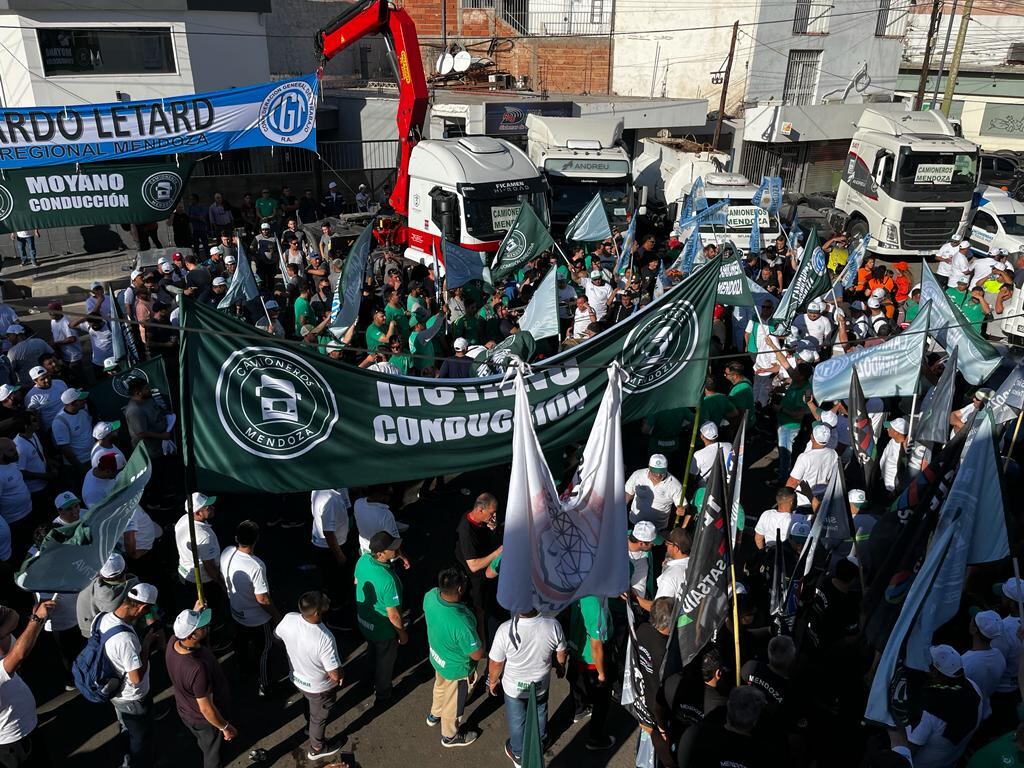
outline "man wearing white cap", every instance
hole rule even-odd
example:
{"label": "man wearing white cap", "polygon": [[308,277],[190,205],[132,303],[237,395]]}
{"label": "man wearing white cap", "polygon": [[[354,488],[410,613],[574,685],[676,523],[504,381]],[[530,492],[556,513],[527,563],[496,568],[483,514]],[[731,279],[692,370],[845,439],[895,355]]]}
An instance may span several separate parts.
{"label": "man wearing white cap", "polygon": [[211,610],[197,603],[195,609],[181,611],[173,622],[174,641],[166,646],[165,660],[169,678],[172,685],[177,712],[185,726],[194,736],[202,754],[204,768],[218,768],[222,765],[220,753],[222,741],[234,739],[238,732],[225,715],[229,697],[229,687],[221,666],[206,642],[211,622]]}
{"label": "man wearing white cap", "polygon": [[914,768],[945,768],[956,765],[981,720],[982,703],[981,696],[975,684],[965,677],[960,653],[948,645],[939,645],[929,648],[931,667],[931,680],[923,695],[923,711],[915,725],[907,727],[907,737],[912,747]]}
{"label": "man wearing white cap", "polygon": [[950,424],[952,428],[951,434],[951,438],[966,425],[971,422],[972,415],[978,413],[990,400],[994,394],[992,388],[980,387],[974,393],[970,402],[962,408],[952,411],[950,418]]}
{"label": "man wearing white cap", "polygon": [[121,461],[125,460],[123,453],[114,443],[114,439],[117,431],[121,425],[121,421],[100,421],[92,428],[92,436],[95,441],[90,452],[90,460],[103,453],[114,453],[119,455]]}
{"label": "man wearing white cap", "polygon": [[590,273],[588,278],[584,279],[583,285],[588,301],[596,316],[597,321],[603,320],[608,312],[608,302],[613,290],[612,286],[606,282],[604,272],[599,268],[595,268]]}
{"label": "man wearing white cap", "polygon": [[195,570],[198,562],[199,577],[204,586],[214,583],[223,587],[224,583],[219,564],[221,550],[217,536],[209,522],[214,516],[216,497],[194,492],[191,498],[191,506],[195,529],[196,549],[194,554],[191,544],[188,507],[173,527],[178,555],[178,575],[180,583],[188,593],[194,590]]}
{"label": "man wearing white cap", "polygon": [[1021,624],[1018,615],[1019,603],[1024,601],[1024,581],[1015,577],[1001,584],[994,585],[993,590],[1001,599],[999,611],[1002,616],[1002,632],[991,639],[991,646],[1001,652],[1006,662],[1004,671],[991,698],[992,714],[992,721],[989,725],[994,732],[1002,733],[1018,724],[1017,709],[1021,699],[1018,682],[1018,672],[1022,646],[1020,631]]}
{"label": "man wearing white cap", "polygon": [[255,323],[256,327],[279,338],[285,338],[286,334],[284,327],[279,319],[279,305],[277,301],[270,299],[265,302],[266,313],[262,315]]}
{"label": "man wearing white cap", "polygon": [[833,475],[839,468],[838,454],[828,446],[832,431],[826,424],[818,423],[812,429],[811,442],[795,461],[786,484],[797,492],[799,506],[811,506],[811,496],[819,498],[824,494]]}
{"label": "man wearing white cap", "polygon": [[906,419],[900,417],[886,423],[887,431],[890,438],[883,451],[879,460],[879,468],[884,488],[892,495],[901,485],[899,476],[901,467],[906,467],[907,451],[907,440],[908,424]]}
{"label": "man wearing white cap", "polygon": [[654,599],[665,597],[677,599],[681,594],[692,546],[692,537],[684,528],[674,527],[664,536],[666,551],[661,573],[657,578]]}
{"label": "man wearing white cap", "polygon": [[652,548],[656,543],[661,543],[662,539],[658,535],[653,523],[646,521],[639,521],[629,532],[627,542],[630,570],[630,585],[637,600],[641,606],[648,610],[653,599],[655,582],[653,569]]}
{"label": "man wearing white cap", "polygon": [[93,281],[90,286],[90,292],[85,303],[85,313],[88,315],[94,314],[98,315],[104,319],[110,319],[111,315],[110,308],[110,299],[105,295],[105,291],[103,283],[99,281]]}
{"label": "man wearing white cap", "polygon": [[690,474],[697,478],[697,487],[702,487],[706,485],[714,464],[716,453],[721,453],[722,460],[727,469],[733,450],[732,442],[726,441],[719,441],[719,433],[717,425],[709,421],[702,424],[699,431],[704,447],[694,452],[690,467]]}
{"label": "man wearing white cap", "polygon": [[971,247],[969,241],[965,240],[960,242],[957,252],[951,257],[950,266],[949,285],[952,285],[963,277],[967,278],[969,284],[972,271],[971,260],[972,256]]}
{"label": "man wearing white cap", "polygon": [[76,481],[84,472],[84,468],[91,459],[92,437],[92,419],[85,407],[85,400],[89,397],[87,392],[71,388],[64,391],[61,395],[62,410],[55,416],[51,427],[53,440],[67,467],[73,468]]}
{"label": "man wearing white cap", "polygon": [[1003,629],[1002,618],[994,610],[980,611],[970,620],[969,631],[972,643],[972,649],[962,654],[964,674],[977,686],[981,695],[983,706],[982,719],[987,719],[991,713],[990,700],[1005,672],[1006,660],[1000,651],[992,647],[992,641],[1001,636]]}
{"label": "man wearing white cap", "polygon": [[961,240],[959,233],[954,232],[950,237],[949,241],[943,244],[936,253],[935,259],[937,264],[936,275],[937,280],[944,289],[947,285],[951,269],[951,263],[953,258],[959,251]]}
{"label": "man wearing white cap", "polygon": [[39,359],[44,354],[53,353],[53,349],[38,336],[26,337],[26,329],[16,322],[7,327],[6,332],[7,339],[11,346],[6,353],[18,383],[25,387],[31,387],[35,379],[30,373],[37,368]]}
{"label": "man wearing white cap", "polygon": [[29,373],[34,384],[26,396],[25,401],[26,410],[32,410],[38,412],[43,426],[47,433],[51,429],[54,419],[63,407],[62,395],[68,389],[66,383],[59,379],[54,379],[50,373],[42,366],[35,366]]}
{"label": "man wearing white cap", "polygon": [[95,506],[106,497],[114,485],[117,475],[124,466],[123,457],[119,459],[115,453],[111,452],[98,454],[90,460],[91,466],[90,470],[86,472],[82,484],[82,497],[87,507]]}
{"label": "man wearing white cap", "polygon": [[815,298],[807,307],[806,313],[797,316],[794,322],[794,326],[801,337],[807,339],[812,339],[819,349],[824,349],[830,344],[834,332],[833,325],[828,316],[824,314],[826,305],[821,301]]}
{"label": "man wearing white cap", "polygon": [[648,467],[637,470],[630,475],[625,484],[626,504],[629,514],[629,522],[633,525],[642,520],[653,522],[659,532],[671,527],[675,516],[683,515],[682,500],[682,486],[678,479],[668,472],[668,460],[663,454],[655,454],[650,457]]}

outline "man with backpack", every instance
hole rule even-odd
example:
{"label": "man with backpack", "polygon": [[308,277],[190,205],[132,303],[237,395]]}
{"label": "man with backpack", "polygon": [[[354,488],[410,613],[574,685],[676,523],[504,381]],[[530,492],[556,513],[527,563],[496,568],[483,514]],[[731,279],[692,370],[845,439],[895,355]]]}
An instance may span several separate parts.
{"label": "man with backpack", "polygon": [[[133,625],[157,604],[157,588],[150,584],[140,583],[130,588],[123,602],[111,612],[98,615],[93,625],[92,633],[85,648],[76,661],[73,670],[76,684],[85,699],[94,702],[109,701],[113,706],[118,720],[129,742],[123,768],[138,768],[152,766],[154,762],[152,735],[152,700],[149,675],[149,658],[154,649],[163,649],[164,637],[161,631],[154,628],[141,641]],[[155,618],[146,617],[147,624],[155,622]]]}

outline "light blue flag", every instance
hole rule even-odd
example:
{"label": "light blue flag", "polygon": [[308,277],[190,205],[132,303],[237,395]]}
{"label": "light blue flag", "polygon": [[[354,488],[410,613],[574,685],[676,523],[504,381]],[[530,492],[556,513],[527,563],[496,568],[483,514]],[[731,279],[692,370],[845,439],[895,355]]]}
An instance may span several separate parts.
{"label": "light blue flag", "polygon": [[844,289],[852,289],[856,280],[858,273],[866,253],[866,244],[871,237],[870,233],[866,233],[849,254],[848,258],[841,277],[841,283]]}
{"label": "light blue flag", "polygon": [[599,192],[570,222],[567,227],[565,236],[567,240],[578,242],[596,242],[605,240],[612,236],[611,227]]}
{"label": "light blue flag", "polygon": [[239,239],[235,273],[232,277],[227,291],[217,306],[218,309],[228,309],[237,304],[243,304],[259,296],[259,291],[249,258],[246,253],[241,239]]}
{"label": "light blue flag", "polygon": [[986,381],[999,365],[1001,360],[998,350],[974,328],[959,309],[955,307],[939,285],[930,269],[922,269],[920,302],[923,306],[930,299],[934,315],[932,323],[932,334],[938,343],[948,351],[956,346],[959,354],[958,362],[964,378],[971,384],[978,385]]}
{"label": "light blue flag", "polygon": [[474,280],[481,280],[488,291],[494,293],[490,270],[485,261],[487,254],[465,248],[461,246],[444,240],[442,246],[445,268],[445,278],[448,290],[452,290],[461,287]]}
{"label": "light blue flag", "polygon": [[550,268],[531,298],[519,323],[520,330],[531,334],[535,340],[551,337],[558,337],[560,332],[558,315],[557,272],[556,268]]}
{"label": "light blue flag", "polygon": [[341,338],[358,317],[365,272],[372,247],[372,227],[366,226],[345,257],[342,274],[337,286],[332,304],[329,332],[337,338]]}
{"label": "light blue flag", "polygon": [[760,216],[755,214],[752,218],[748,249],[749,253],[760,253],[762,246],[762,239],[760,227]]}
{"label": "light blue flag", "polygon": [[692,209],[694,213],[698,213],[708,207],[705,187],[702,177],[698,177],[693,185],[689,196],[692,201]]}
{"label": "light blue flag", "polygon": [[815,365],[813,383],[814,396],[819,402],[825,400],[842,400],[849,395],[852,372],[855,365],[866,397],[913,396],[921,376],[920,366],[925,350],[930,319],[930,305],[925,305],[909,327],[901,333],[874,347],[862,347],[843,355],[836,355]]}
{"label": "light blue flag", "polygon": [[693,269],[696,259],[702,248],[702,241],[699,232],[694,232],[686,242],[683,250],[677,260],[678,269],[684,276],[689,275]]}
{"label": "light blue flag", "polygon": [[631,218],[627,229],[624,234],[618,261],[616,265],[616,273],[623,274],[630,260],[631,251],[635,240],[636,221],[638,217],[635,211]]}
{"label": "light blue flag", "polygon": [[765,290],[747,275],[746,279],[755,306],[759,312],[765,301],[772,303],[773,310],[778,306],[779,298]]}
{"label": "light blue flag", "polygon": [[700,226],[708,223],[724,227],[727,223],[727,216],[724,209],[730,204],[730,199],[724,199],[695,213],[685,220],[681,219],[677,227],[677,237],[681,240],[688,239],[698,233]]}
{"label": "light blue flag", "polygon": [[781,208],[782,196],[782,182],[781,177],[776,176],[772,177],[763,176],[761,183],[752,198],[753,204],[771,214],[777,214]]}
{"label": "light blue flag", "polygon": [[997,390],[988,407],[997,425],[1016,418],[1024,405],[1024,365],[1017,365],[1010,373]]}
{"label": "light blue flag", "polygon": [[[938,576],[954,544],[954,538],[960,526],[958,519],[934,537],[923,563],[908,592],[899,615],[880,658],[871,686],[864,718],[874,722],[891,727],[897,725],[890,708],[903,709],[906,705],[906,684],[905,673],[902,668],[906,659],[905,641],[916,623],[925,602],[937,584]],[[954,595],[958,601],[960,594],[959,589]],[[894,686],[894,678],[900,682]]]}
{"label": "light blue flag", "polygon": [[798,236],[800,231],[799,226],[799,216],[798,211],[795,207],[793,218],[788,235],[787,242],[789,248],[795,250],[798,248]]}

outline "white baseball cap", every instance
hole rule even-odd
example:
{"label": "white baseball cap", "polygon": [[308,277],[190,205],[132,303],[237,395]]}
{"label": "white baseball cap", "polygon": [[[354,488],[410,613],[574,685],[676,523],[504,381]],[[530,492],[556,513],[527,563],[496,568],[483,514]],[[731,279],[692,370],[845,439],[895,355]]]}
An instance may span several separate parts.
{"label": "white baseball cap", "polygon": [[886,426],[891,429],[902,435],[906,435],[908,430],[908,425],[906,419],[900,417],[887,422]]}
{"label": "white baseball cap", "polygon": [[112,552],[100,570],[99,575],[104,578],[111,578],[121,573],[125,570],[126,564],[122,555],[116,552]]}
{"label": "white baseball cap", "polygon": [[332,189],[337,187],[337,183],[334,181],[330,181],[328,184],[328,188]]}
{"label": "white baseball cap", "polygon": [[16,392],[21,389],[21,386],[16,384],[5,384],[0,386],[0,402],[9,398]]}
{"label": "white baseball cap", "polygon": [[811,363],[815,362],[816,356],[815,352],[810,349],[800,349],[797,353],[797,358],[801,361],[807,363]]}
{"label": "white baseball cap", "polygon": [[1008,580],[1002,585],[1001,592],[1006,598],[1014,602],[1020,602],[1024,601],[1024,580],[1015,577]]}
{"label": "white baseball cap", "polygon": [[668,463],[667,458],[662,454],[653,454],[649,460],[648,466],[649,470],[659,473],[667,473]]}
{"label": "white baseball cap", "polygon": [[68,491],[66,491],[57,495],[54,502],[55,508],[62,510],[71,505],[77,503],[81,503],[81,501],[75,494]]}
{"label": "white baseball cap", "polygon": [[179,613],[173,624],[173,630],[176,638],[180,640],[184,640],[194,633],[198,629],[204,627],[210,624],[212,613],[209,608],[205,608],[199,611],[191,610],[184,610]]}
{"label": "white baseball cap", "polygon": [[50,374],[43,366],[34,366],[30,371],[30,378],[34,380]]}
{"label": "white baseball cap", "polygon": [[128,597],[138,602],[152,605],[157,603],[158,591],[156,587],[147,583],[139,583],[132,587],[128,592]]}
{"label": "white baseball cap", "polygon": [[120,421],[114,421],[110,422],[104,421],[100,421],[94,426],[92,434],[95,440],[102,440],[117,430],[120,426]]}
{"label": "white baseball cap", "polygon": [[209,250],[209,255],[216,255],[222,253],[222,249],[218,246],[212,246]]}
{"label": "white baseball cap", "polygon": [[932,665],[938,671],[942,674],[949,677],[953,677],[962,672],[963,668],[962,659],[959,653],[949,645],[939,645],[930,647],[929,652]]}
{"label": "white baseball cap", "polygon": [[173,272],[173,266],[169,262],[165,262],[160,265],[160,272],[167,274]]}
{"label": "white baseball cap", "polygon": [[975,615],[974,620],[979,632],[985,637],[990,640],[1003,635],[1003,626],[1002,619],[999,614],[991,610],[982,611]]}
{"label": "white baseball cap", "polygon": [[343,351],[345,347],[345,344],[335,341],[327,343],[326,348],[327,352],[338,351]]}
{"label": "white baseball cap", "polygon": [[[265,302],[265,306],[267,310],[275,310],[279,309],[279,304],[276,300],[270,299]],[[224,278],[218,278],[222,280]]]}
{"label": "white baseball cap", "polygon": [[193,492],[191,497],[192,501],[192,506],[193,512],[198,511],[206,507],[214,505],[217,501],[217,497],[212,495],[207,495],[200,492]]}
{"label": "white baseball cap", "polygon": [[642,520],[635,523],[631,532],[632,537],[638,541],[648,543],[654,543],[658,538],[656,527],[653,522]]}
{"label": "white baseball cap", "polygon": [[959,284],[969,284],[970,280],[966,274],[962,273],[957,276],[955,283]]}
{"label": "white baseball cap", "polygon": [[803,519],[794,519],[790,526],[788,534],[789,537],[796,540],[805,540],[809,537],[811,530],[811,526],[803,515],[799,517]]}
{"label": "white baseball cap", "polygon": [[88,392],[83,391],[73,388],[69,388],[62,393],[60,397],[62,403],[66,405],[81,400],[88,398]]}
{"label": "white baseball cap", "polygon": [[881,307],[881,301],[876,297],[872,297],[867,301],[867,306],[872,309],[877,309]]}
{"label": "white baseball cap", "polygon": [[25,333],[25,328],[21,324],[15,323],[8,326],[6,330],[6,335],[19,335]]}
{"label": "white baseball cap", "polygon": [[872,291],[871,296],[881,299],[885,298],[888,292],[883,288],[879,287]]}
{"label": "white baseball cap", "polygon": [[598,269],[594,269],[596,270],[591,271],[590,276],[591,279],[603,279],[604,276],[602,271]]}
{"label": "white baseball cap", "polygon": [[866,502],[866,494],[864,490],[858,489],[852,489],[848,491],[848,500],[850,504],[861,505]]}
{"label": "white baseball cap", "polygon": [[468,348],[468,343],[466,339],[462,337],[459,337],[454,340],[453,347],[455,351],[466,351]]}
{"label": "white baseball cap", "polygon": [[223,276],[218,276],[213,279],[212,284],[216,286],[222,285],[226,285],[226,280]]}
{"label": "white baseball cap", "polygon": [[236,263],[236,257],[230,254],[225,257],[225,264],[232,264]]}
{"label": "white baseball cap", "polygon": [[709,421],[703,423],[700,427],[700,432],[702,436],[710,440],[716,440],[718,437],[718,426],[713,422]]}
{"label": "white baseball cap", "polygon": [[811,312],[819,313],[823,311],[824,307],[822,303],[818,300],[813,300],[808,306],[806,311]]}
{"label": "white baseball cap", "polygon": [[962,240],[959,244],[959,248],[962,249],[966,248],[970,248],[970,242],[966,240]]}
{"label": "white baseball cap", "polygon": [[831,428],[838,426],[838,415],[833,411],[822,411],[820,415],[821,416],[820,421]]}
{"label": "white baseball cap", "polygon": [[260,224],[260,229],[268,229],[268,231],[271,227],[269,223],[268,222],[264,222]]}
{"label": "white baseball cap", "polygon": [[118,358],[114,357],[106,357],[103,362],[103,367],[105,371],[114,370],[119,366]]}
{"label": "white baseball cap", "polygon": [[815,442],[821,445],[825,445],[828,442],[832,432],[831,427],[822,423],[818,423],[812,430],[812,437]]}
{"label": "white baseball cap", "polygon": [[142,271],[136,269],[132,271],[130,275],[130,279],[133,281],[137,278],[142,277]]}

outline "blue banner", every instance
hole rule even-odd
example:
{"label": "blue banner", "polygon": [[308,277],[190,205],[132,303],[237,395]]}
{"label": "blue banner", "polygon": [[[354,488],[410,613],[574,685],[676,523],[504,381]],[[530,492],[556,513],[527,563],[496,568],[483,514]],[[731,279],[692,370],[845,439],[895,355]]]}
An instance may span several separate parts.
{"label": "blue banner", "polygon": [[222,91],[138,101],[101,104],[0,109],[0,169],[21,168],[182,153],[209,153],[256,146],[285,146],[316,150],[316,113],[318,86],[316,75]]}

